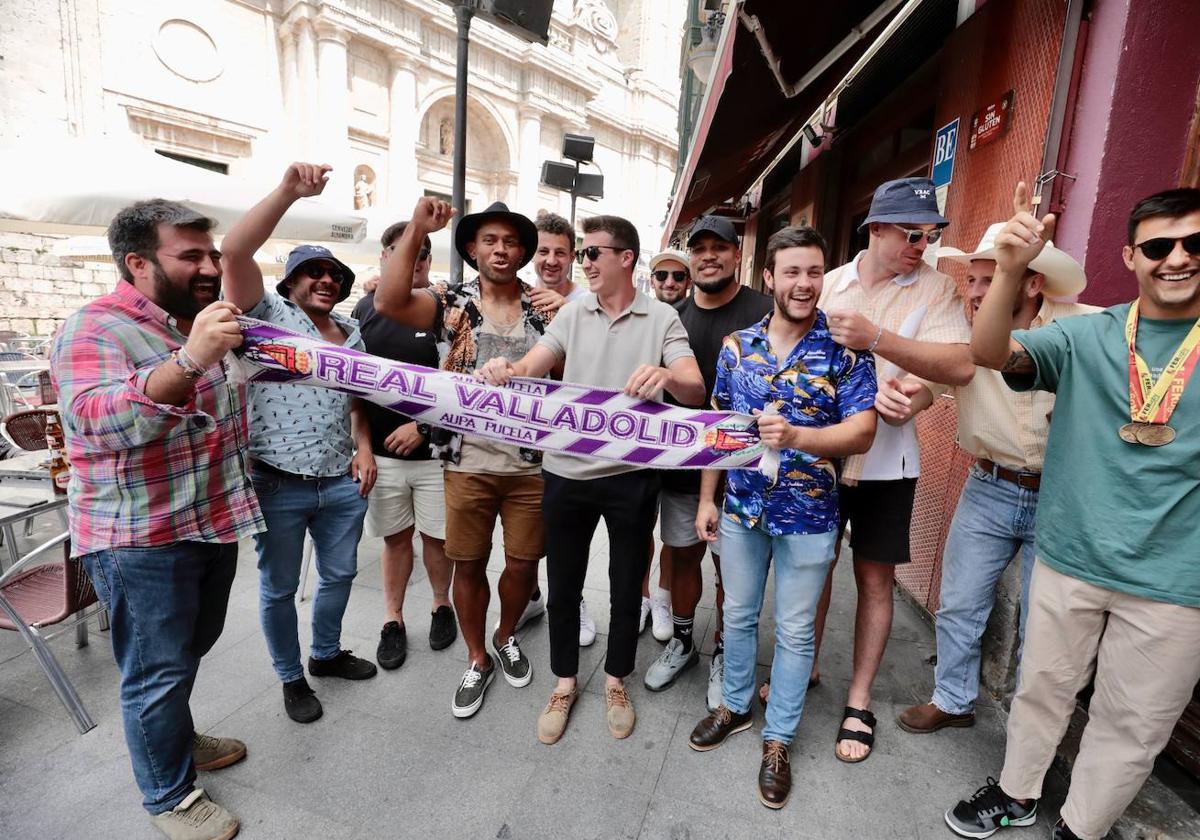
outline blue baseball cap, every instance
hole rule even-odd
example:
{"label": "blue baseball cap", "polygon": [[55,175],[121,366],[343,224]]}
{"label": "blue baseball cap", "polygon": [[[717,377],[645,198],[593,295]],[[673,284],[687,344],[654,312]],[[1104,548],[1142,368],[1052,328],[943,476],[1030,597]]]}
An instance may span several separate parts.
{"label": "blue baseball cap", "polygon": [[860,226],[860,230],[873,222],[921,224],[934,224],[944,228],[950,223],[938,210],[934,184],[930,178],[914,177],[889,181],[882,184],[875,191],[868,215]]}
{"label": "blue baseball cap", "polygon": [[287,284],[296,271],[309,262],[320,260],[328,261],[336,265],[343,273],[344,279],[340,286],[338,302],[344,301],[349,295],[355,276],[353,271],[345,264],[340,261],[325,247],[314,245],[300,245],[290,252],[286,261],[284,274],[276,287],[277,293],[284,297],[288,297],[288,289]]}

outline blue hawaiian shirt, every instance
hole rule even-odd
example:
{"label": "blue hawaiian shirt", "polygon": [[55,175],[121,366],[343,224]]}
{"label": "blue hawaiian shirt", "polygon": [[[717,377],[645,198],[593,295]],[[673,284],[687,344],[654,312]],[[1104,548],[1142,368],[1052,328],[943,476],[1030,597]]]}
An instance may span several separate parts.
{"label": "blue hawaiian shirt", "polygon": [[[757,324],[726,337],[718,361],[712,404],[717,409],[749,414],[771,403],[793,425],[820,427],[832,426],[858,413],[873,408],[877,388],[874,360],[871,352],[856,352],[836,343],[830,335],[824,313],[818,311],[814,324],[781,365],[772,352],[766,335],[772,312]],[[774,481],[756,469],[728,470],[724,512],[731,520],[747,528],[758,528],[771,535],[822,534],[838,528],[837,477],[835,462],[796,450],[781,450],[779,472]]]}

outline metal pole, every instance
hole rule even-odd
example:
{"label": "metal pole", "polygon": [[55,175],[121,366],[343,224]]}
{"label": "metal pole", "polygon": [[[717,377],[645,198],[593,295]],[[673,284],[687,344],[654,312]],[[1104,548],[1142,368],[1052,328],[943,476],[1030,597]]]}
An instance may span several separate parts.
{"label": "metal pole", "polygon": [[571,196],[570,222],[573,230],[575,226],[577,189],[579,170],[579,162],[575,160],[575,173],[570,194]]}
{"label": "metal pole", "polygon": [[[470,22],[475,10],[475,0],[461,0],[454,6],[457,23],[457,61],[455,95],[455,127],[453,157],[452,205],[456,212],[452,220],[451,231],[452,242],[459,221],[465,213],[465,161],[467,129],[467,90]],[[456,249],[451,248],[450,274],[452,283],[461,282],[463,273],[462,260]]]}

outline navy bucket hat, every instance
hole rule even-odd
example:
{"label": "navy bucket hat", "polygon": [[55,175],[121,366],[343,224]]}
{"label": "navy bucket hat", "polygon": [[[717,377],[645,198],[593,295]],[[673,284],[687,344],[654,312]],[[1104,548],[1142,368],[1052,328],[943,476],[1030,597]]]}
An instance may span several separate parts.
{"label": "navy bucket hat", "polygon": [[938,210],[934,184],[929,178],[913,177],[885,182],[876,189],[868,215],[860,226],[860,230],[873,222],[889,223],[932,224],[945,227],[950,223]]}
{"label": "navy bucket hat", "polygon": [[312,261],[321,260],[333,263],[343,272],[345,278],[340,285],[338,303],[342,302],[349,296],[355,277],[354,272],[346,265],[339,260],[325,247],[313,245],[300,245],[290,252],[287,259],[283,276],[276,286],[276,290],[279,295],[286,298],[288,294],[288,282],[297,270],[307,263]]}

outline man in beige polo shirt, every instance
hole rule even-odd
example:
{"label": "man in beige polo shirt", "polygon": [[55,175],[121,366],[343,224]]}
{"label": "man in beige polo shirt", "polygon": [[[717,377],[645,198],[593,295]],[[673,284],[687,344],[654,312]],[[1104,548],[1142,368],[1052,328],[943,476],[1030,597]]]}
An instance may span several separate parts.
{"label": "man in beige polo shirt", "polygon": [[[1021,561],[1021,598],[1018,657],[1024,641],[1030,579],[1034,567],[1036,510],[1054,395],[1044,391],[1014,392],[1006,386],[1000,372],[979,367],[969,385],[950,389],[958,414],[958,445],[977,459],[963,488],[946,543],[936,627],[938,653],[932,702],[912,705],[896,718],[901,729],[917,734],[931,733],[946,727],[966,727],[975,724],[974,705],[978,693],[982,636],[994,603],[997,582],[1015,555]],[[1067,317],[1097,311],[1095,307],[1053,299],[1076,297],[1087,285],[1082,266],[1066,253],[1049,244],[1029,266],[1013,314],[1013,329],[1036,329]],[[876,404],[881,416],[892,426],[904,425],[933,402],[935,390],[915,377],[881,380]],[[991,225],[972,254],[945,248],[938,256],[968,264],[968,302],[973,315],[989,288],[996,268],[994,242],[1004,224]]]}
{"label": "man in beige polo shirt", "polygon": [[[969,383],[974,370],[968,346],[970,335],[963,304],[953,280],[923,262],[924,249],[936,243],[948,222],[938,211],[932,182],[925,178],[908,178],[884,183],[876,190],[864,227],[870,230],[868,249],[827,275],[818,307],[826,312],[833,339],[848,349],[873,351],[877,358],[877,376],[881,382],[901,370],[931,382],[958,385]],[[875,719],[870,710],[872,684],[884,654],[892,623],[894,566],[909,561],[909,530],[920,455],[912,424],[900,427],[880,426],[870,452],[846,458],[839,481],[839,508],[843,528],[848,524],[858,593],[852,681],[834,755],[851,764],[868,758],[873,744]],[[828,580],[817,616],[816,635],[820,644],[832,584]]]}
{"label": "man in beige polo shirt", "polygon": [[[579,662],[579,605],[594,531],[603,517],[609,534],[610,627],[606,656],[606,718],[610,733],[618,739],[630,736],[636,719],[623,681],[634,669],[641,603],[641,585],[648,562],[647,550],[657,512],[659,481],[657,472],[634,464],[548,451],[543,462],[543,509],[546,536],[551,667],[559,680],[538,722],[538,738],[545,744],[555,744],[564,732],[571,707],[580,695],[576,680]],[[657,401],[665,391],[683,405],[701,404],[706,389],[680,317],[671,306],[649,298],[633,286],[633,273],[639,251],[638,231],[629,221],[615,216],[595,216],[584,222],[584,240],[579,252],[590,293],[561,309],[537,344],[516,363],[502,357],[490,360],[479,372],[486,382],[502,385],[514,376],[540,377],[565,360],[564,381],[624,391],[628,396]]]}

